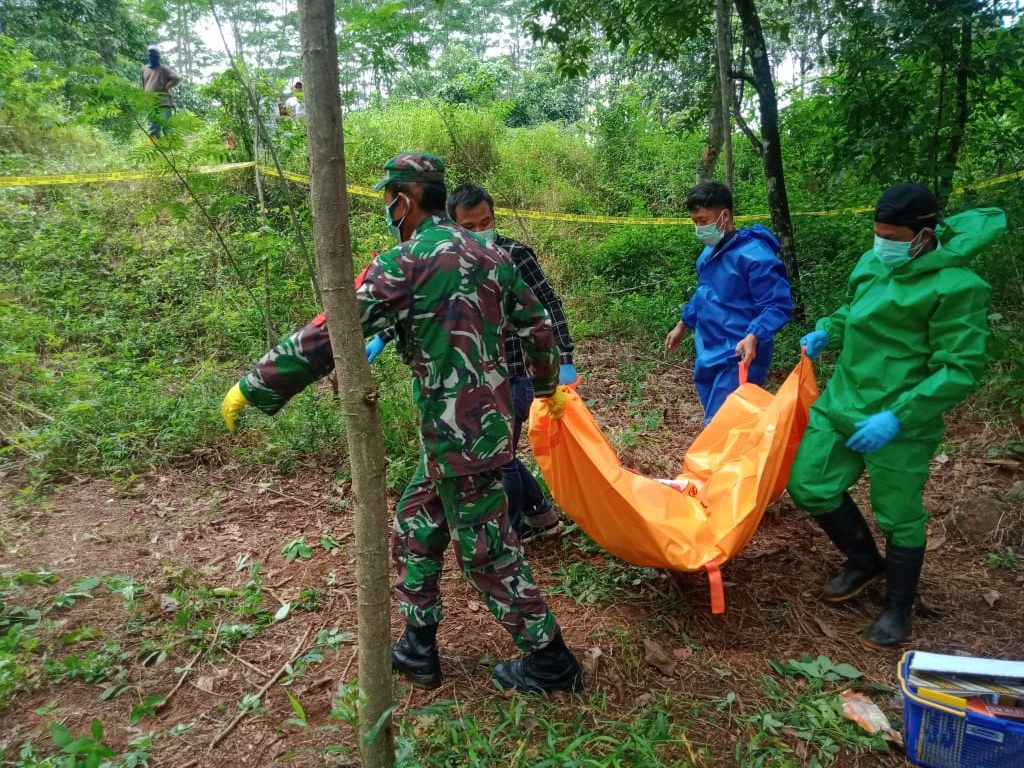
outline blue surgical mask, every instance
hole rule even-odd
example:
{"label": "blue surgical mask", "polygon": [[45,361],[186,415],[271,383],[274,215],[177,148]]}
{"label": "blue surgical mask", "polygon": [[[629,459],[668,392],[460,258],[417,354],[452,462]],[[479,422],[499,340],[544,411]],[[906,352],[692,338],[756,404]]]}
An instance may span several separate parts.
{"label": "blue surgical mask", "polygon": [[876,234],[874,242],[874,253],[882,264],[890,269],[895,269],[909,262],[917,255],[920,233],[911,241],[896,241],[883,238]]}
{"label": "blue surgical mask", "polygon": [[486,243],[493,243],[496,239],[496,229],[493,227],[485,230],[476,231],[474,234]]}
{"label": "blue surgical mask", "polygon": [[399,200],[403,195],[399,194],[392,202],[386,206],[386,224],[389,232],[397,243],[402,243],[401,226],[404,222],[406,216],[401,217],[397,222],[393,218],[393,210]]}
{"label": "blue surgical mask", "polygon": [[695,224],[695,233],[697,238],[702,242],[710,246],[715,246],[724,238],[724,232],[720,230],[718,225],[725,211],[722,211],[714,223],[706,224]]}

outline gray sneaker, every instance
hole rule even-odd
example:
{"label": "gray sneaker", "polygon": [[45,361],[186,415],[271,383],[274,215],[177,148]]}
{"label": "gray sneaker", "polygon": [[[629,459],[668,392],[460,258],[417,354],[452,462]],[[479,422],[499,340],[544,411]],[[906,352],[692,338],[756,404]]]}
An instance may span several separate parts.
{"label": "gray sneaker", "polygon": [[560,537],[564,531],[564,527],[561,521],[556,519],[555,521],[546,525],[536,526],[528,524],[524,524],[519,534],[520,542],[525,544],[530,541],[542,538],[555,537]]}

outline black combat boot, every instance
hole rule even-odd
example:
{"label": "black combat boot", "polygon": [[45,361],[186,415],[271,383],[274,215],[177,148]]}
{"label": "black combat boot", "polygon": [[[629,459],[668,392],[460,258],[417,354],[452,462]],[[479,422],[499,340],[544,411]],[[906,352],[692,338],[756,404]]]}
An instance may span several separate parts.
{"label": "black combat boot", "polygon": [[871,648],[882,649],[892,648],[903,642],[911,628],[912,613],[925,552],[925,547],[906,548],[886,543],[886,572],[887,596],[885,610],[868,630],[863,643]]}
{"label": "black combat boot", "polygon": [[583,679],[581,667],[572,653],[565,644],[559,630],[548,645],[523,657],[496,665],[492,672],[492,680],[505,689],[515,689],[524,693],[548,692],[561,689],[576,691],[582,687]]}
{"label": "black combat boot", "polygon": [[842,602],[856,596],[885,572],[885,562],[879,553],[870,530],[859,509],[848,493],[844,493],[842,504],[833,512],[812,517],[841,552],[848,558],[841,573],[828,581],[823,589],[823,598],[829,602]]}
{"label": "black combat boot", "polygon": [[434,689],[441,685],[442,677],[439,656],[436,643],[437,623],[421,627],[407,625],[403,636],[392,645],[392,668],[401,673],[417,687],[428,689]]}

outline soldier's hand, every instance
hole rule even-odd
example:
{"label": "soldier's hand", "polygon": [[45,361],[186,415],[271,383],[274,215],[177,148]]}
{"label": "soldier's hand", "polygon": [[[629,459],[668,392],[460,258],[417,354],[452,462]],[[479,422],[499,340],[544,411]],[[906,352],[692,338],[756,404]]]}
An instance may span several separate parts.
{"label": "soldier's hand", "polygon": [[227,429],[232,433],[235,429],[235,423],[237,414],[249,404],[238,383],[236,383],[228,392],[224,398],[221,405],[221,414]]}
{"label": "soldier's hand", "polygon": [[368,363],[373,363],[375,358],[385,349],[387,342],[378,335],[373,337],[370,342],[368,342],[365,348]]}
{"label": "soldier's hand", "polygon": [[550,398],[545,398],[545,402],[548,408],[550,416],[556,420],[562,418],[565,407],[568,401],[568,397],[562,388],[558,387]]}

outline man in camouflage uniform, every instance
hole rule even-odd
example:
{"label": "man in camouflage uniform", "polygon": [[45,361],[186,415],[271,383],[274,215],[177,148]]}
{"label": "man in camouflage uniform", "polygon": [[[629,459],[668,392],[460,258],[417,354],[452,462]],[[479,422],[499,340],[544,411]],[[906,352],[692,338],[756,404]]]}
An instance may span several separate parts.
{"label": "man in camouflage uniform", "polygon": [[[378,256],[356,282],[364,337],[393,326],[397,333],[397,348],[414,372],[413,396],[420,413],[421,458],[415,475],[398,504],[393,535],[393,554],[399,577],[395,598],[408,627],[393,647],[393,666],[420,687],[435,688],[442,682],[435,632],[442,615],[439,584],[445,548],[453,537],[462,570],[526,656],[494,667],[493,678],[499,685],[527,692],[579,688],[583,674],[535,583],[509,522],[501,468],[511,460],[510,427],[512,398],[503,351],[503,332],[507,324],[517,329],[537,396],[548,398],[554,414],[564,407],[564,393],[557,389],[557,356],[544,311],[503,250],[471,236],[444,215],[446,193],[443,161],[426,153],[404,153],[389,160],[377,189],[384,188],[388,227],[400,245]],[[229,430],[238,411],[249,402],[268,413],[276,412],[288,398],[330,370],[333,364],[324,317],[320,317],[269,352],[228,394],[222,408]]]}
{"label": "man in camouflage uniform", "polygon": [[[532,249],[524,243],[497,233],[495,226],[493,198],[484,188],[470,184],[464,184],[451,191],[446,204],[447,213],[457,224],[505,250],[525,282],[538,298],[547,313],[559,352],[559,385],[574,385],[579,378],[573,362],[574,344],[560,297],[549,281]],[[525,358],[519,336],[512,328],[505,332],[505,356],[513,397],[512,460],[503,467],[503,482],[508,501],[510,522],[523,544],[541,537],[560,535],[562,528],[558,514],[531,472],[515,454],[529,416],[530,404],[534,396],[531,380],[527,375]],[[366,348],[368,359],[371,363],[395,335],[393,328],[382,332],[369,342]]]}

